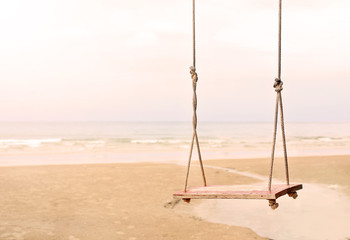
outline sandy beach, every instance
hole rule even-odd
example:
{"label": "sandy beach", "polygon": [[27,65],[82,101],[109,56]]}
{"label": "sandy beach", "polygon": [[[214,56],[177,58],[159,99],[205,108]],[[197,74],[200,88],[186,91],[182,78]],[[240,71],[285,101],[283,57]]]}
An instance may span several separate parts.
{"label": "sandy beach", "polygon": [[[0,3],[1,54],[0,177],[0,240],[251,240],[255,239],[278,240],[350,240],[350,113],[349,82],[350,1],[197,1],[153,1],[15,0]],[[190,192],[192,199],[178,199],[185,186],[198,188]],[[271,154],[275,160],[272,187],[270,183]],[[197,160],[203,158],[207,188],[203,188],[203,169]],[[188,185],[186,179],[187,162],[190,157],[192,162]],[[289,165],[282,159],[288,155]]]}
{"label": "sandy beach", "polygon": [[[265,239],[248,228],[208,222],[193,214],[192,208],[201,201],[194,201],[189,204],[181,202],[175,206],[171,205],[172,193],[183,188],[185,167],[171,164],[136,163],[134,164],[105,164],[5,167],[0,168],[1,197],[0,202],[0,239],[31,239],[35,240],[46,239],[84,240],[109,239],[221,239]],[[350,178],[348,173],[350,169],[350,156],[335,156],[331,157],[300,157],[290,158],[291,177],[293,182],[312,183],[318,183],[339,186],[339,190],[350,196]],[[266,175],[269,159],[246,159],[242,160],[219,160],[205,161],[205,165],[218,166],[262,175]],[[206,172],[209,184],[252,184],[258,181],[249,177],[233,174],[223,170],[213,169],[207,167]],[[201,177],[198,167],[193,166],[189,184],[193,186],[201,184]],[[280,181],[284,176],[281,164],[277,164],[275,174]]]}

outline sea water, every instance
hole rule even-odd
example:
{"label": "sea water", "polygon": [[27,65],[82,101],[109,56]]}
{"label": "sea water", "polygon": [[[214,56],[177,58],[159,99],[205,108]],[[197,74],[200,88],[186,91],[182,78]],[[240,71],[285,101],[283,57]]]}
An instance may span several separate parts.
{"label": "sea water", "polygon": [[[44,123],[40,122],[22,123],[0,123],[0,165],[22,165],[92,163],[127,162],[138,162],[142,161],[153,162],[186,162],[192,137],[192,124],[188,122],[149,122],[145,123],[127,122],[68,122]],[[266,157],[270,157],[272,146],[273,123],[238,123],[198,122],[198,133],[203,159]],[[286,123],[287,147],[290,156],[324,155],[335,155],[350,154],[350,123]],[[277,149],[277,156],[282,154],[281,132],[278,128]]]}
{"label": "sea water", "polygon": [[[204,200],[197,204],[192,205],[194,215],[206,221],[236,226],[248,227],[261,236],[276,240],[345,240],[350,239],[350,221],[348,221],[350,209],[350,198],[342,191],[342,187],[338,185],[315,184],[303,183],[303,190],[297,192],[299,197],[295,200],[287,196],[282,197],[277,200],[280,206],[275,210],[269,209],[267,200],[241,199],[228,200],[226,199]],[[249,177],[261,181],[256,189],[261,189],[261,186],[266,186],[265,177],[259,175],[248,173]],[[229,172],[247,177],[247,172],[242,172],[230,169],[225,169]],[[281,182],[275,181],[278,185]],[[218,168],[223,170],[225,168]]]}

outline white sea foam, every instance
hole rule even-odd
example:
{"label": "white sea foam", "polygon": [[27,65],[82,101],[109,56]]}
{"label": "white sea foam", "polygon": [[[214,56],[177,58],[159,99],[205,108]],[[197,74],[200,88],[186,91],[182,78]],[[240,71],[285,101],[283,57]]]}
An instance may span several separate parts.
{"label": "white sea foam", "polygon": [[97,147],[99,148],[104,147],[106,141],[100,140],[95,140],[91,141],[85,141],[87,142],[83,144],[88,148],[93,148]]}
{"label": "white sea foam", "polygon": [[61,142],[61,140],[60,138],[56,138],[54,139],[0,139],[0,146],[3,147],[19,146],[23,146],[34,147],[32,148],[38,147],[42,144],[49,143],[57,143]]}
{"label": "white sea foam", "polygon": [[131,143],[142,144],[168,144],[177,145],[183,143],[190,143],[190,140],[174,139],[167,140],[161,139],[137,139],[133,140],[130,140]]}
{"label": "white sea foam", "polygon": [[105,144],[105,141],[103,140],[97,140],[93,141],[88,141],[89,144],[94,144],[98,145]]}
{"label": "white sea foam", "polygon": [[142,144],[156,143],[159,141],[157,140],[152,139],[148,140],[132,140],[129,142],[134,143],[141,144],[144,143]]}

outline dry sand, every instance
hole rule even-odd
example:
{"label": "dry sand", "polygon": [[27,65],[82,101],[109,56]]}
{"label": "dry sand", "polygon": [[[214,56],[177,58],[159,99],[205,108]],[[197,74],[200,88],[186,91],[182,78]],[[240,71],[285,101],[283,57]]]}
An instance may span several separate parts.
{"label": "dry sand", "polygon": [[[210,223],[193,216],[190,211],[185,211],[189,205],[182,202],[172,209],[169,203],[172,199],[172,193],[182,188],[184,183],[185,167],[168,164],[140,163],[134,164],[110,164],[16,167],[0,167],[0,239],[9,240],[13,239],[44,240],[52,239],[59,240],[63,239],[67,240],[152,239],[264,239],[248,228],[238,227],[221,224]],[[290,158],[292,180],[299,182],[309,182],[331,184],[336,184],[342,186],[345,192],[350,195],[350,156],[338,156],[336,157],[318,157]],[[207,164],[267,175],[269,159],[246,159],[242,160],[224,160],[206,161]],[[250,184],[258,181],[247,177],[232,174],[221,170],[206,168],[206,172],[209,184]],[[192,167],[190,179],[190,185],[201,185],[201,176],[198,167]],[[278,163],[275,176],[281,179],[284,175]]]}

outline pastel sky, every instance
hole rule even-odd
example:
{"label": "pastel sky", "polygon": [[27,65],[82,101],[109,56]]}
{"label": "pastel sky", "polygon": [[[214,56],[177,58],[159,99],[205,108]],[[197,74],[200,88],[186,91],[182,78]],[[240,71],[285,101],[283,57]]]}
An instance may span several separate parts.
{"label": "pastel sky", "polygon": [[[30,0],[1,0],[0,5],[0,104],[1,108],[0,121],[192,121],[192,93],[189,67],[192,63],[191,0]],[[199,121],[273,121],[275,94],[272,86],[277,73],[277,40],[278,0],[246,0],[242,1],[228,0],[197,0],[197,35],[198,113]],[[288,0],[283,3],[283,58],[282,79],[284,83],[283,95],[286,121],[350,121],[350,0]]]}

